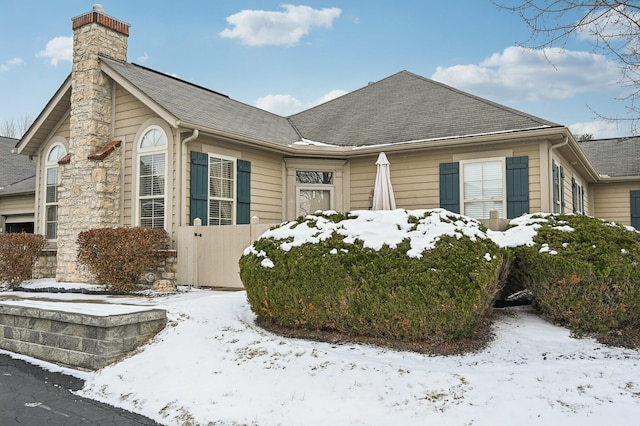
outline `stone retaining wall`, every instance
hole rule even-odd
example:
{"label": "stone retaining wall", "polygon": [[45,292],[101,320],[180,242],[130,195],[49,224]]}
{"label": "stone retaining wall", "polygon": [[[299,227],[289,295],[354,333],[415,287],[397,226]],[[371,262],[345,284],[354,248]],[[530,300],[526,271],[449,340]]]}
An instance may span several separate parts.
{"label": "stone retaining wall", "polygon": [[0,305],[0,348],[58,364],[79,369],[96,370],[116,361],[146,342],[165,327],[167,320],[166,311],[158,309],[123,307],[123,313],[117,313],[119,304],[112,307],[117,314],[103,315],[65,311],[65,305],[73,305],[73,303],[59,303],[60,307],[51,307],[52,303],[47,303],[44,308],[35,307],[33,301],[22,305],[20,301],[2,301]]}

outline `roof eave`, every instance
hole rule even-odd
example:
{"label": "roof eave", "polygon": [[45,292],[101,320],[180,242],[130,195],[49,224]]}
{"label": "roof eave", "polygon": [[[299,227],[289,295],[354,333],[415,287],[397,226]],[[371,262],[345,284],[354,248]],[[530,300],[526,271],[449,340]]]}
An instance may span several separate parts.
{"label": "roof eave", "polygon": [[100,61],[102,71],[106,74],[145,105],[158,115],[170,125],[175,128],[179,127],[180,119],[161,106],[147,95],[144,91],[140,89],[125,78],[107,63],[104,61]]}
{"label": "roof eave", "polygon": [[[16,146],[16,153],[24,155],[34,155],[42,144],[46,139],[48,134],[43,136],[41,133],[42,126],[46,121],[50,119],[53,112],[65,96],[70,96],[71,86],[71,76],[70,74],[44,108],[30,127],[25,134],[20,140]],[[54,120],[59,120],[60,116]]]}

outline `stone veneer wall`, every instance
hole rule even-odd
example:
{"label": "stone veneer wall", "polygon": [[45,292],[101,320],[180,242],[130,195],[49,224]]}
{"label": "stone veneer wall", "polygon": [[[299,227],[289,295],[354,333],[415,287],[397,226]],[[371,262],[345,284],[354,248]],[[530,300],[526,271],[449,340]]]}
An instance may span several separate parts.
{"label": "stone veneer wall", "polygon": [[129,26],[103,14],[101,8],[95,6],[93,11],[73,19],[73,57],[69,150],[70,162],[60,165],[60,184],[58,190],[58,231],[56,280],[66,282],[72,281],[91,282],[91,276],[84,268],[78,267],[76,236],[83,230],[121,225],[120,198],[122,167],[121,162],[122,146],[102,160],[87,158],[109,142],[113,132],[112,126],[113,82],[100,69],[99,54],[121,61],[126,61],[128,32]]}

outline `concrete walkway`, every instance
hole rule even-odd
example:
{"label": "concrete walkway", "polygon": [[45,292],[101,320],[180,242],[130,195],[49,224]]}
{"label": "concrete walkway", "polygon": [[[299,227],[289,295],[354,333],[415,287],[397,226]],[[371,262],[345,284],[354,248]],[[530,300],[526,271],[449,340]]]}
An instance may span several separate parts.
{"label": "concrete walkway", "polygon": [[19,425],[34,426],[46,425],[50,426],[61,425],[69,426],[82,425],[98,425],[102,426],[157,425],[157,423],[145,417],[105,404],[76,396],[71,391],[80,389],[84,384],[83,380],[59,373],[54,373],[20,360],[15,359],[0,353],[0,425],[9,426]]}

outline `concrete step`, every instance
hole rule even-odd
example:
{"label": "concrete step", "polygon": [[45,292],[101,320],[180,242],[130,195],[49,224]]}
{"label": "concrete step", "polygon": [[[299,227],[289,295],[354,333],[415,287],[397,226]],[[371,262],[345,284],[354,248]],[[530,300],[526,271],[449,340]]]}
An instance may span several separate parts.
{"label": "concrete step", "polygon": [[76,303],[68,302],[41,302],[28,300],[0,301],[0,348],[69,367],[90,370],[99,369],[123,357],[147,341],[165,327],[167,321],[166,311],[149,307],[125,305]]}

